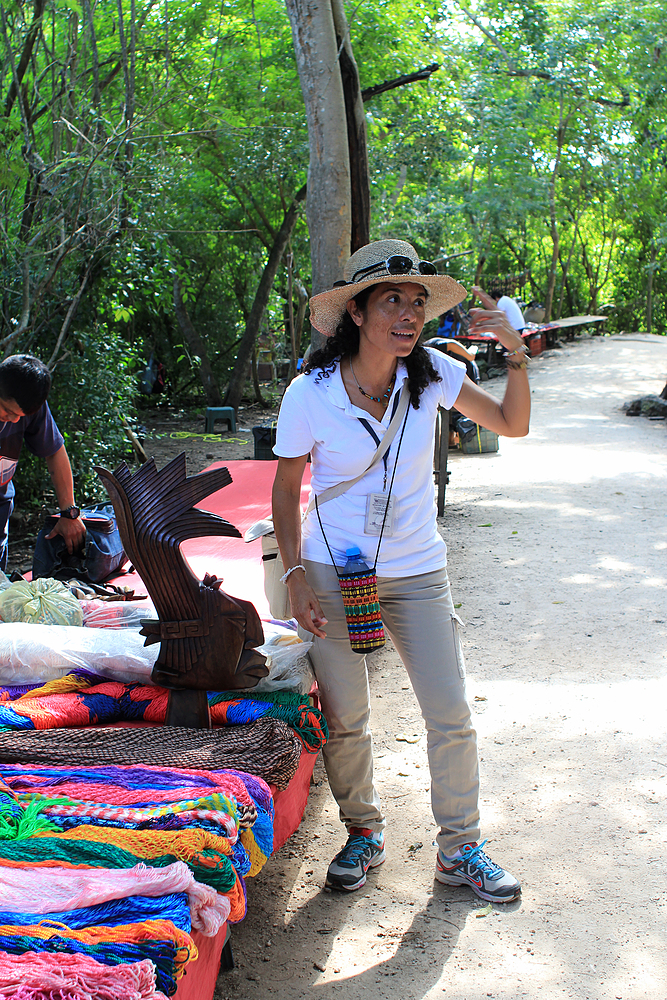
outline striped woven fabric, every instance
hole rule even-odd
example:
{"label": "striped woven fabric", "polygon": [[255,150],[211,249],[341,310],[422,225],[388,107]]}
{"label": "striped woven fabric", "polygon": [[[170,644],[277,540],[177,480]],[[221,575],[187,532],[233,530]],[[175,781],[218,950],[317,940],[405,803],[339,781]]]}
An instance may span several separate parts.
{"label": "striped woven fabric", "polygon": [[[184,862],[177,862],[164,868],[154,868],[141,863],[128,870],[100,869],[84,872],[76,869],[56,867],[48,869],[6,869],[1,872],[2,886],[1,904],[5,910],[27,914],[29,919],[12,921],[16,923],[35,923],[30,915],[43,915],[46,921],[48,914],[95,907],[99,904],[108,904],[113,908],[121,900],[136,896],[155,899],[169,895],[184,894],[188,910],[187,926],[178,926],[190,933],[191,926],[208,936],[215,936],[229,915],[230,905],[226,898],[211,888],[197,882]],[[129,920],[134,922],[148,918],[130,916]],[[77,926],[95,924],[96,920],[90,920]],[[171,920],[171,915],[167,912],[159,915]],[[72,926],[67,919],[62,919],[65,924]]]}
{"label": "striped woven fabric", "polygon": [[337,574],[344,606],[350,642],[353,650],[360,653],[370,652],[385,645],[385,636],[377,589],[377,578],[373,569],[362,572]]}
{"label": "striped woven fabric", "polygon": [[0,911],[0,925],[31,925],[45,922],[63,924],[71,929],[81,929],[92,926],[103,925],[112,927],[131,922],[142,922],[148,919],[170,919],[178,929],[190,934],[192,925],[187,895],[183,893],[173,893],[157,897],[134,895],[63,911],[52,910],[37,913],[5,910]]}
{"label": "striped woven fabric", "polygon": [[[3,764],[0,768],[0,949],[10,956],[30,952],[80,955],[106,966],[151,960],[156,970],[158,988],[171,996],[187,962],[197,956],[189,931],[192,927],[208,935],[216,935],[226,919],[233,923],[244,918],[247,906],[244,876],[258,873],[273,849],[273,806],[270,788],[260,778],[234,770],[139,764],[76,766],[70,756],[67,765]],[[85,742],[91,731],[48,731],[12,735],[43,738],[73,737]],[[157,732],[150,730],[108,730],[113,737]],[[149,756],[144,738],[141,757]],[[30,811],[33,823],[23,823]],[[57,829],[43,829],[47,822]]]}
{"label": "striped woven fabric", "polygon": [[[38,686],[4,687],[0,692],[0,726],[16,730],[50,729],[142,721],[160,724],[165,722],[169,692],[165,688],[142,684],[127,684],[99,679],[88,673],[78,672]],[[261,696],[248,698],[230,693],[209,692],[212,723],[223,726],[248,724],[266,717],[281,719],[298,734],[306,750],[316,754],[326,742],[328,733],[324,716],[307,698],[300,697],[296,700],[261,700]]]}
{"label": "striped woven fabric", "polygon": [[0,868],[30,869],[59,867],[77,869],[91,868],[122,869],[131,868],[141,861],[151,867],[162,868],[179,860],[184,861],[198,882],[210,886],[227,897],[231,907],[228,919],[233,924],[245,917],[246,907],[245,882],[232,865],[231,848],[227,840],[202,831],[138,831],[87,826],[73,828],[67,832],[39,834],[20,842],[0,840]]}

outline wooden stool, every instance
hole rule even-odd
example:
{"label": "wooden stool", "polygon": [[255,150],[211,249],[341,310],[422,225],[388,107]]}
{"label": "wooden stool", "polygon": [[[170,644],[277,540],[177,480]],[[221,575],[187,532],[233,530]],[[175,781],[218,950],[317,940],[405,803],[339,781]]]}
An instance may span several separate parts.
{"label": "wooden stool", "polygon": [[214,433],[214,425],[216,420],[227,420],[231,432],[236,432],[236,421],[235,412],[233,407],[210,407],[206,409],[205,420],[205,433]]}

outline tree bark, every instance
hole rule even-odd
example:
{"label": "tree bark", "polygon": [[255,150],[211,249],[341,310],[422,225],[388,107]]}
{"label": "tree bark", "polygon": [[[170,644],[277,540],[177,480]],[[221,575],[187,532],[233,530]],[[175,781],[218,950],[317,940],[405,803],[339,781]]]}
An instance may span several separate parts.
{"label": "tree bark", "polygon": [[366,123],[358,69],[353,53],[349,35],[349,29],[342,0],[332,0],[332,9],[339,54],[339,62],[346,113],[351,192],[351,219],[350,254],[370,242],[370,191]]}
{"label": "tree bark", "polygon": [[30,27],[27,32],[22,52],[6,97],[4,111],[6,118],[10,115],[14,102],[19,94],[19,89],[26,71],[29,65],[33,50],[41,29],[44,10],[46,6],[46,0],[35,0],[33,11],[33,17]]}
{"label": "tree bark", "polygon": [[255,342],[280,263],[298,216],[299,206],[306,196],[305,184],[297,193],[285,216],[278,232],[262,274],[238,349],[237,356],[230,382],[226,392],[224,405],[238,408],[243,394],[249,364],[251,360]]}
{"label": "tree bark", "polygon": [[552,251],[545,302],[545,311],[544,322],[548,323],[551,318],[551,312],[553,304],[559,255],[559,243],[560,239],[556,211],[556,187],[567,125],[571,112],[563,119],[562,100],[561,104],[557,134],[557,153],[551,175],[548,192],[549,208],[550,233],[552,241]]}
{"label": "tree bark", "polygon": [[260,384],[259,382],[257,356],[258,352],[256,344],[253,347],[251,358],[251,368],[252,378],[256,401],[261,407],[266,408],[268,405],[262,396]]}
{"label": "tree bark", "polygon": [[[291,24],[297,67],[306,110],[309,140],[309,161],[306,208],[311,247],[312,293],[316,294],[332,286],[341,276],[344,263],[350,254],[351,222],[351,189],[346,108],[338,58],[338,49],[331,0],[285,0]],[[315,347],[324,341],[320,334],[312,338]]]}
{"label": "tree bark", "polygon": [[181,330],[193,355],[200,359],[199,372],[206,397],[207,405],[214,407],[223,405],[222,396],[209,362],[206,346],[194,327],[182,298],[182,293],[179,278],[175,276],[173,286],[174,309]]}
{"label": "tree bark", "polygon": [[650,263],[648,271],[647,282],[645,324],[647,333],[652,333],[653,305],[653,286],[654,282],[655,266],[657,258],[657,249],[653,237],[651,243]]}

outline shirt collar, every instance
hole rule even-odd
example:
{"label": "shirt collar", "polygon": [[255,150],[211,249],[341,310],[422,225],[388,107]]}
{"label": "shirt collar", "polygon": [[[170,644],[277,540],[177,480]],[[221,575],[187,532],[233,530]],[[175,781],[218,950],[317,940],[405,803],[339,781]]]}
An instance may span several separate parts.
{"label": "shirt collar", "polygon": [[[375,419],[368,413],[352,403],[345,388],[340,369],[340,363],[338,363],[335,370],[328,379],[323,380],[330,402],[348,414],[357,417],[362,416],[366,419]],[[396,394],[400,392],[408,377],[407,368],[403,359],[399,359],[397,364],[396,379],[393,393],[385,412],[383,419],[377,423],[389,423],[393,409],[393,404]]]}

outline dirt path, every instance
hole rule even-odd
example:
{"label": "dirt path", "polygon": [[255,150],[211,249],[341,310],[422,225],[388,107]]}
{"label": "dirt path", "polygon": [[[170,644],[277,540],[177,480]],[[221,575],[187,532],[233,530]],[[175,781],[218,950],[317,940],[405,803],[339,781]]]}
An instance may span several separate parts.
{"label": "dirt path", "polygon": [[[298,832],[248,885],[248,918],[232,932],[236,970],[219,977],[216,999],[275,1000],[388,997],[393,1000],[539,997],[543,1000],[667,997],[665,862],[667,587],[667,426],[619,412],[622,401],[663,388],[667,374],[667,338],[626,337],[585,341],[536,360],[531,371],[535,414],[529,438],[503,442],[498,456],[453,456],[443,529],[449,546],[452,587],[464,621],[470,695],[480,740],[483,829],[490,853],[524,881],[523,899],[487,914],[468,890],[445,887],[433,881],[435,831],[430,812],[424,735],[417,706],[394,650],[387,648],[374,657],[371,673],[378,780],[388,813],[387,860],[358,892],[345,897],[321,890],[327,864],[342,842],[342,829],[319,762],[305,818]],[[491,382],[490,391],[502,394],[503,382]]]}

